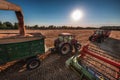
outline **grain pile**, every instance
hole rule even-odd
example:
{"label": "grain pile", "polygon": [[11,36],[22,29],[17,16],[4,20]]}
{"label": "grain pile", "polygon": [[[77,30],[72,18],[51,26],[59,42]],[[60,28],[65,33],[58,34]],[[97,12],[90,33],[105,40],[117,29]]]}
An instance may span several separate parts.
{"label": "grain pile", "polygon": [[0,40],[0,44],[4,44],[13,43],[25,42],[28,41],[37,40],[41,38],[44,38],[44,36],[39,33],[35,33],[37,34],[26,34],[25,36],[21,36],[17,34],[5,34],[7,35],[3,34],[0,34],[1,36]]}

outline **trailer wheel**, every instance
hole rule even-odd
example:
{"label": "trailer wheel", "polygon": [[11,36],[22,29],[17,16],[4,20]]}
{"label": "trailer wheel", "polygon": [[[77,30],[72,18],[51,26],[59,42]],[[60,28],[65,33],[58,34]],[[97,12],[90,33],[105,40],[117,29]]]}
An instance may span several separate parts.
{"label": "trailer wheel", "polygon": [[35,58],[31,59],[27,61],[27,66],[26,66],[28,70],[32,70],[40,66],[40,62],[41,63],[39,59]]}
{"label": "trailer wheel", "polygon": [[72,51],[71,47],[69,43],[66,43],[62,45],[60,49],[60,53],[63,55],[65,55],[72,52]]}

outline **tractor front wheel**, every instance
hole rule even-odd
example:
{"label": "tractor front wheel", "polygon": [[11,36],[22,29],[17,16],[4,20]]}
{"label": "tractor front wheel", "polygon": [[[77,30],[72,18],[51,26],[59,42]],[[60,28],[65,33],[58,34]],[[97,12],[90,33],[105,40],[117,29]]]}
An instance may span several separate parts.
{"label": "tractor front wheel", "polygon": [[62,45],[60,49],[60,53],[63,55],[65,55],[72,52],[72,51],[71,47],[69,43],[66,43]]}

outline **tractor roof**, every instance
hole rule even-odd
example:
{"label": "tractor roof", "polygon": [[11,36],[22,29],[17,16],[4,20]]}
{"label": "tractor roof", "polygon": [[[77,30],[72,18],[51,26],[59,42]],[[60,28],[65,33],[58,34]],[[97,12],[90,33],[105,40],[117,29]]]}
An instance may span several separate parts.
{"label": "tractor roof", "polygon": [[69,33],[60,33],[59,36],[73,36],[73,34]]}

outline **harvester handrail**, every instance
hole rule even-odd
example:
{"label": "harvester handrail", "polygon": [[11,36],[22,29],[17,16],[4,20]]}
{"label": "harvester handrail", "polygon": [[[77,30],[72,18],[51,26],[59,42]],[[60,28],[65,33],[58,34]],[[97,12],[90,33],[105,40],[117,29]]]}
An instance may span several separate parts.
{"label": "harvester handrail", "polygon": [[[83,60],[84,62],[83,63],[88,66],[90,66],[89,64],[91,64],[91,67],[94,66],[95,67],[95,71],[96,69],[99,73],[101,69],[97,66],[88,60],[93,60],[93,59],[89,57],[90,58],[85,59],[87,60]],[[109,75],[111,77],[115,79],[118,79],[116,77],[109,73],[107,71],[101,70],[105,72],[104,73]],[[103,65],[107,68],[115,72],[118,72],[116,73],[120,75],[120,73],[117,71],[109,67],[104,64],[101,65]],[[101,64],[101,63],[95,60],[97,62]],[[102,72],[101,74],[103,74]]]}
{"label": "harvester handrail", "polygon": [[[110,55],[106,55],[107,52],[100,49],[98,51],[96,47],[91,46],[87,48],[89,49],[89,50],[93,52],[93,51],[97,53],[99,53],[100,56],[104,56],[104,57],[112,59]],[[117,59],[113,59],[117,61],[119,60]],[[113,56],[113,55],[112,54],[112,56]]]}
{"label": "harvester handrail", "polygon": [[83,52],[85,52],[85,54],[88,54],[101,60],[105,62],[118,68],[120,68],[120,63],[118,62],[116,62],[107,58],[103,56],[98,55],[88,50],[88,46],[90,45],[87,45],[83,47]]}
{"label": "harvester handrail", "polygon": [[[101,47],[90,45],[90,48],[87,48],[91,50],[97,51],[98,54],[98,51],[101,55],[106,57],[110,58],[110,56],[112,56],[118,59],[119,59],[119,56],[115,56],[114,54],[110,54],[108,53],[112,53],[111,52],[107,50],[105,51],[100,48]],[[109,54],[109,57],[103,54],[100,53],[102,53]],[[99,50],[96,49],[99,48]]]}
{"label": "harvester handrail", "polygon": [[[115,71],[117,70],[112,69],[112,68],[104,64],[100,63],[100,62],[89,57],[86,58],[89,60],[91,60],[96,61],[96,62],[101,64],[113,71]],[[117,71],[117,72],[118,72],[119,71]]]}

